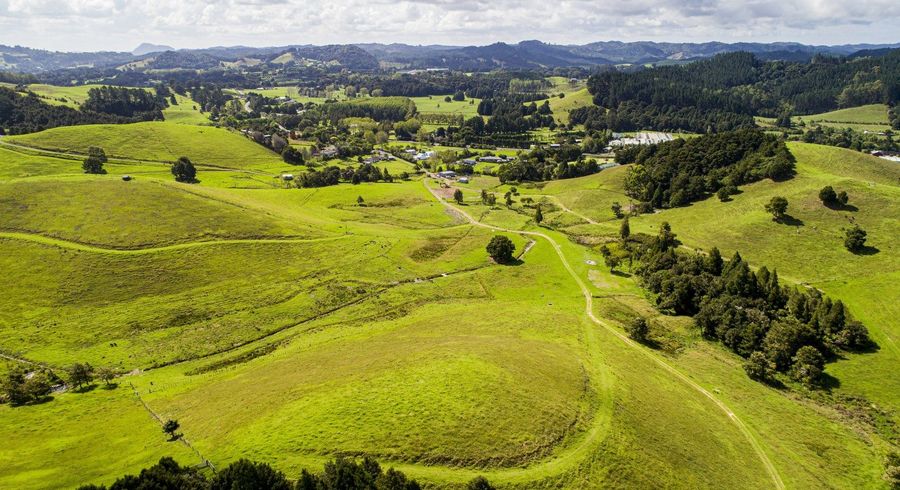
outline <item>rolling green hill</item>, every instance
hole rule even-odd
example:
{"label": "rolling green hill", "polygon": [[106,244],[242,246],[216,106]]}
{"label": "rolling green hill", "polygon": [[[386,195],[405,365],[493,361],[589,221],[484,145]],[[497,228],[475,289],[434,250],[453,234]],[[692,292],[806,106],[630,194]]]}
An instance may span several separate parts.
{"label": "rolling green hill", "polygon": [[242,169],[283,165],[278,155],[239,135],[223,129],[162,122],[147,122],[134,124],[114,125],[92,125],[55,128],[37,133],[4,138],[15,144],[56,151],[84,154],[90,146],[99,146],[105,149],[107,156],[141,160],[173,162],[181,156],[189,156],[196,164]]}
{"label": "rolling green hill", "polygon": [[[114,156],[145,161],[109,162],[109,175],[80,175],[80,160],[0,147],[0,291],[0,355],[61,369],[77,361],[118,368],[117,386],[56,393],[45,404],[0,407],[0,437],[13,444],[0,450],[0,487],[37,488],[108,482],[170,453],[186,465],[209,459],[217,468],[243,457],[267,461],[293,479],[338,454],[371,455],[435,488],[460,488],[475,475],[485,475],[500,488],[878,488],[887,436],[828,404],[749,380],[737,355],[701,338],[689,319],[659,315],[629,273],[610,274],[596,246],[619,230],[608,205],[627,201],[620,188],[627,168],[614,168],[589,177],[520,187],[513,206],[482,206],[479,191],[506,192],[495,177],[477,176],[463,185],[463,204],[450,206],[435,195],[453,195],[430,178],[301,190],[268,185],[232,189],[234,180],[284,168],[277,156],[237,135],[219,129],[169,123],[148,123],[124,126],[65,128],[9,139],[18,144],[77,152],[97,144]],[[896,308],[890,301],[897,254],[889,232],[897,227],[897,172],[885,162],[844,150],[797,144],[798,176],[786,182],[752,184],[727,204],[712,199],[632,220],[633,230],[652,232],[666,219],[689,247],[738,249],[754,264],[774,265],[790,280],[809,282],[842,299],[869,327],[882,349],[827,365],[840,384],[837,394],[859,394],[889,409],[900,409],[895,382],[886,378],[898,361],[888,342],[897,333]],[[846,253],[835,236],[849,215],[865,226],[878,253],[856,257]],[[239,170],[201,169],[199,185],[175,184],[163,162],[184,152],[197,162]],[[774,193],[789,197],[791,213],[803,226],[775,225],[758,207]],[[499,266],[485,255],[485,246],[495,233],[513,239],[520,261]],[[816,192],[825,182],[848,191],[856,211],[832,211],[817,203]],[[637,314],[649,318],[656,348],[629,341],[621,328]],[[166,440],[155,417],[177,419],[193,450]],[[522,196],[546,203],[545,221],[558,229],[536,227]],[[118,176],[127,170],[139,177],[124,183]],[[813,250],[808,259],[784,250]]]}

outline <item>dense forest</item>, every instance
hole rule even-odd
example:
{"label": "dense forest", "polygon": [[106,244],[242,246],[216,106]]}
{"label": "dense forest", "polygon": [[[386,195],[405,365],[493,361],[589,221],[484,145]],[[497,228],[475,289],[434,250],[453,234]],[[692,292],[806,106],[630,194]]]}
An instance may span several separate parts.
{"label": "dense forest", "polygon": [[111,114],[129,118],[136,118],[142,120],[163,120],[162,111],[168,104],[164,96],[168,93],[158,88],[155,94],[143,89],[132,89],[121,87],[103,86],[98,88],[91,88],[88,92],[88,98],[81,106],[81,111]]}
{"label": "dense forest", "polygon": [[698,253],[688,254],[675,252],[679,242],[667,223],[662,223],[658,236],[643,240],[633,251],[640,264],[637,270],[643,285],[655,294],[659,309],[672,314],[693,316],[698,327],[706,338],[718,340],[737,354],[750,359],[752,364],[747,367],[748,374],[763,381],[772,381],[774,372],[790,372],[802,382],[813,385],[823,382],[822,370],[825,356],[834,356],[842,350],[857,350],[869,347],[871,342],[866,328],[853,318],[840,300],[833,301],[816,290],[783,286],[779,281],[777,272],[761,267],[755,273],[738,252],[727,263],[715,247],[707,254]]}
{"label": "dense forest", "polygon": [[752,116],[778,117],[784,115],[813,114],[841,108],[875,103],[896,104],[900,98],[900,50],[893,50],[882,56],[849,58],[817,56],[808,63],[779,61],[763,62],[750,53],[729,53],[682,66],[661,67],[630,72],[610,71],[597,74],[588,79],[588,88],[597,107],[610,110],[611,116],[602,110],[584,109],[572,113],[575,120],[601,129],[628,130],[639,128],[666,130],[681,129],[696,132],[720,131],[752,125]]}
{"label": "dense forest", "polygon": [[754,129],[746,129],[736,131],[702,136],[690,139],[677,139],[657,145],[625,147],[616,153],[616,161],[621,164],[634,164],[628,171],[624,185],[627,194],[638,201],[649,203],[656,208],[666,208],[680,206],[702,199],[726,187],[733,194],[737,186],[766,178],[783,179],[793,175],[795,159],[781,139]]}
{"label": "dense forest", "polygon": [[122,123],[135,122],[153,119],[162,119],[162,114],[158,110],[126,116],[103,112],[77,110],[69,107],[47,104],[36,95],[32,93],[21,94],[8,88],[0,87],[0,133],[11,134],[19,134],[39,131],[55,127],[86,124],[115,123]]}

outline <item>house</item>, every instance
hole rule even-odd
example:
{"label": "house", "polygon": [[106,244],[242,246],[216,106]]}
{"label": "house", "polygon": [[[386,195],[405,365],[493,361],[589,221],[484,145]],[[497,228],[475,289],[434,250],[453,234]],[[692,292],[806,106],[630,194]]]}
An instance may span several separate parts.
{"label": "house", "polygon": [[476,165],[476,160],[472,159],[464,159],[458,162],[458,163],[463,165],[472,166]]}
{"label": "house", "polygon": [[508,160],[507,159],[503,157],[493,156],[484,156],[478,158],[479,163],[480,162],[491,163],[504,163]]}
{"label": "house", "polygon": [[464,176],[458,179],[458,182],[463,183],[469,183],[469,178]]}
{"label": "house", "polygon": [[440,171],[442,172],[438,172],[438,176],[444,178],[455,178],[456,174],[454,171]]}
{"label": "house", "polygon": [[425,151],[427,152],[422,152],[415,155],[413,158],[418,161],[426,160],[435,156],[437,154],[433,151]]}
{"label": "house", "polygon": [[292,174],[284,174],[280,177],[285,181],[290,181],[294,180],[294,175]]}
{"label": "house", "polygon": [[411,155],[414,155],[419,152],[415,149],[409,148],[411,149],[408,149],[404,150],[404,152]]}
{"label": "house", "polygon": [[339,154],[339,150],[333,145],[329,145],[322,150],[320,154],[324,158],[336,158]]}

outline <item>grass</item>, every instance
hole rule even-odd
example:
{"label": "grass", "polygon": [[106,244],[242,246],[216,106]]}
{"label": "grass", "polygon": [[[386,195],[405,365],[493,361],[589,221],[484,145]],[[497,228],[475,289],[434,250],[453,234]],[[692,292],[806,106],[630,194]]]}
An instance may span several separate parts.
{"label": "grass", "polygon": [[208,117],[201,112],[197,103],[188,97],[175,94],[177,105],[170,105],[162,111],[166,122],[185,124],[202,125],[210,125],[211,123]]}
{"label": "grass", "polygon": [[835,124],[837,125],[844,124],[848,127],[853,127],[859,125],[866,125],[889,126],[889,122],[887,117],[888,107],[883,104],[872,104],[862,106],[838,110],[819,114],[800,116],[794,116],[795,124],[801,120],[807,123],[814,122]]}
{"label": "grass", "polygon": [[188,156],[196,164],[242,169],[261,168],[272,165],[284,166],[279,156],[244,137],[224,129],[160,122],[147,122],[123,125],[94,125],[62,127],[35,133],[6,138],[11,142],[20,145],[57,151],[85,154],[89,146],[99,146],[105,149],[108,156],[143,160],[172,162],[183,156]]}
{"label": "grass", "polygon": [[416,104],[418,112],[424,114],[437,114],[460,115],[467,119],[477,115],[477,109],[481,99],[473,98],[467,98],[463,101],[457,101],[445,102],[445,96],[439,95],[434,96],[414,97],[409,98]]}
{"label": "grass", "polygon": [[[171,454],[186,464],[198,458],[178,443],[169,443],[124,383],[132,383],[151,409],[164,418],[176,418],[196,450],[219,467],[244,456],[266,461],[293,478],[338,454],[372,455],[435,488],[457,488],[480,473],[502,488],[666,487],[771,488],[772,481],[745,435],[710,397],[720,400],[742,419],[790,488],[871,487],[879,480],[882,439],[835,410],[748,380],[734,355],[699,338],[689,319],[659,316],[631,277],[606,272],[600,253],[569,238],[603,238],[618,231],[609,206],[615,200],[626,203],[620,187],[627,168],[613,168],[589,177],[520,187],[513,207],[480,205],[479,189],[506,192],[495,177],[478,176],[465,186],[462,209],[484,222],[514,230],[539,231],[552,239],[578,279],[586,283],[602,325],[588,320],[583,293],[548,239],[506,232],[520,252],[536,241],[517,265],[499,266],[483,250],[495,231],[473,226],[435,200],[420,180],[301,189],[272,186],[272,176],[286,166],[266,151],[232,132],[169,122],[127,126],[66,128],[13,139],[19,143],[78,152],[102,139],[109,154],[148,161],[112,161],[103,177],[80,174],[80,160],[0,147],[0,312],[0,344],[5,352],[60,367],[80,360],[133,372],[118,389],[59,394],[49,403],[23,407],[0,406],[0,438],[10,442],[0,456],[15,463],[0,467],[0,487],[64,487],[105,482]],[[632,230],[652,232],[664,218],[689,246],[737,248],[754,263],[776,265],[785,278],[812,282],[845,302],[872,330],[883,349],[828,365],[844,393],[859,393],[890,410],[898,407],[896,383],[887,376],[898,362],[886,341],[896,334],[895,265],[890,229],[896,229],[897,174],[879,160],[842,150],[796,144],[799,175],[788,182],[746,185],[732,203],[709,201],[632,220]],[[819,209],[814,195],[825,182],[847,191],[879,254],[849,257],[832,238],[847,212]],[[201,169],[199,186],[174,183],[161,161],[185,148],[201,163],[240,170]],[[662,350],[627,344],[615,333],[636,314],[648,316]],[[787,196],[801,229],[774,224],[757,208],[775,192]],[[522,196],[546,204],[545,220],[562,230],[537,228]],[[783,252],[802,248],[815,254],[803,261]],[[672,368],[699,384],[711,397],[673,375]],[[131,183],[116,177],[125,171],[138,175]]]}
{"label": "grass", "polygon": [[55,105],[63,105],[74,108],[79,108],[80,105],[87,100],[89,90],[93,88],[98,88],[102,86],[100,85],[59,86],[43,84],[29,84],[28,90],[33,91],[47,103]]}
{"label": "grass", "polygon": [[0,457],[5,462],[0,467],[0,487],[25,489],[55,487],[75,488],[87,481],[108,484],[124,473],[135,474],[164,456],[173,456],[180,464],[193,465],[199,463],[198,457],[181,443],[168,441],[159,424],[138,402],[127,387],[121,386],[111,391],[101,386],[87,393],[68,393],[54,396],[54,400],[38,405],[10,408],[4,405],[0,407],[5,442],[0,450]]}
{"label": "grass", "polygon": [[[870,156],[844,149],[792,142],[789,147],[797,158],[798,176],[784,182],[763,181],[743,187],[731,202],[723,203],[713,198],[680,208],[631,219],[632,230],[655,234],[661,221],[667,221],[687,246],[706,249],[716,246],[727,256],[737,250],[753,264],[777,268],[782,278],[820,288],[832,297],[844,299],[853,314],[866,324],[880,348],[875,354],[848,355],[848,359],[827,366],[841,382],[840,392],[852,395],[862,395],[883,407],[900,407],[900,387],[892,378],[876,375],[899,361],[900,324],[895,320],[900,314],[891,292],[893,272],[897,270],[898,251],[894,238],[900,214],[900,167]],[[550,183],[540,192],[553,194],[575,211],[601,221],[600,227],[578,226],[568,230],[576,234],[594,234],[598,228],[609,234],[615,233],[618,225],[608,207],[614,199],[624,204],[628,201],[621,193],[620,179],[628,169],[621,168],[580,179]],[[843,229],[851,225],[851,220],[869,232],[868,243],[878,253],[854,255],[843,248]],[[833,210],[821,205],[817,192],[826,185],[848,191],[853,209]],[[764,204],[775,195],[787,197],[793,225],[775,223],[764,209]],[[786,254],[784,250],[803,250],[802,258]]]}

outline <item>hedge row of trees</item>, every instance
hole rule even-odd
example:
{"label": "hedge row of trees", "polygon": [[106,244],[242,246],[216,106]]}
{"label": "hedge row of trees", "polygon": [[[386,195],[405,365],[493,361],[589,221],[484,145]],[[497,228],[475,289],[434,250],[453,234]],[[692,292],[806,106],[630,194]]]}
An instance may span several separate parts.
{"label": "hedge row of trees", "polygon": [[696,324],[706,338],[718,340],[734,352],[748,359],[748,373],[758,380],[773,381],[775,372],[790,373],[794,378],[810,386],[823,382],[822,372],[825,356],[832,356],[843,350],[862,350],[871,345],[867,329],[853,318],[840,300],[833,301],[816,290],[786,287],[780,283],[777,272],[762,267],[755,273],[738,252],[727,262],[715,247],[707,254],[688,254],[675,252],[679,242],[667,222],[662,224],[657,236],[644,239],[630,250],[639,263],[637,272],[644,287],[655,293],[658,308],[665,313],[693,316]]}
{"label": "hedge row of trees", "polygon": [[782,140],[757,130],[748,129],[716,134],[712,134],[690,139],[678,139],[656,145],[626,147],[616,152],[616,161],[621,164],[636,164],[629,169],[624,184],[626,194],[639,201],[649,203],[656,208],[666,208],[680,206],[705,198],[724,187],[731,188],[765,178],[784,179],[793,175],[795,159]]}
{"label": "hedge row of trees", "polygon": [[300,175],[296,181],[297,187],[303,188],[322,187],[335,185],[339,184],[342,180],[354,184],[358,184],[362,182],[375,182],[380,181],[389,182],[393,182],[394,178],[386,168],[380,169],[370,164],[363,164],[355,168],[349,167],[342,169],[336,166],[328,166],[321,170],[311,170]]}
{"label": "hedge row of trees", "polygon": [[106,367],[96,368],[87,363],[76,363],[65,370],[63,379],[55,372],[49,368],[41,367],[30,369],[21,365],[11,366],[0,381],[0,401],[9,403],[14,406],[43,402],[49,399],[50,392],[54,386],[66,385],[68,388],[80,390],[93,385],[95,378],[103,381],[109,386],[118,374],[115,370]]}
{"label": "hedge row of trees", "polygon": [[[340,457],[326,463],[321,473],[314,474],[304,469],[296,482],[290,482],[283,473],[264,463],[241,459],[227,466],[210,478],[196,468],[180,465],[172,457],[162,457],[157,464],[143,470],[137,475],[127,475],[118,479],[108,487],[103,485],[82,485],[78,490],[142,490],[155,489],[178,490],[415,490],[422,488],[417,481],[408,477],[404,473],[393,468],[384,471],[378,462],[368,457],[357,460]],[[466,490],[493,490],[493,486],[483,477],[476,477],[467,484]]]}

